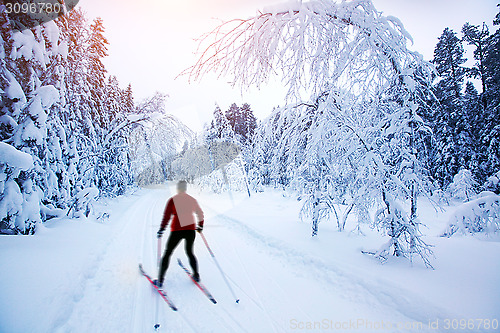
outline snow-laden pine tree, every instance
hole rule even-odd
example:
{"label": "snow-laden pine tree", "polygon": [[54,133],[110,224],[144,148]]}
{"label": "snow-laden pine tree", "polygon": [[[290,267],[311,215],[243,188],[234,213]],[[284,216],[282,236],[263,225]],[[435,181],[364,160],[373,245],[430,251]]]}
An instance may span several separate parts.
{"label": "snow-laden pine tree", "polygon": [[[500,52],[500,32],[498,29],[488,37],[483,63],[485,74],[486,97],[487,103],[494,109],[490,111],[496,111],[498,116],[498,105],[500,102]],[[496,16],[492,24],[496,26],[500,25],[500,11]]]}
{"label": "snow-laden pine tree", "polygon": [[[17,233],[30,234],[35,233],[35,225],[48,213],[54,212],[53,208],[64,204],[68,200],[69,194],[70,180],[73,175],[71,168],[72,164],[67,158],[69,149],[66,145],[66,133],[58,116],[62,109],[61,96],[58,88],[61,88],[60,61],[65,53],[65,46],[61,41],[57,25],[53,22],[49,22],[44,25],[22,31],[11,31],[4,11],[1,11],[0,19],[2,44],[0,78],[2,133],[2,142],[11,146],[10,152],[14,155],[21,156],[18,151],[28,154],[32,159],[32,168],[11,169],[12,164],[4,164],[4,172],[9,185],[0,192],[0,205],[8,204],[12,193],[22,194],[22,208],[15,214],[1,212],[0,220],[4,227]],[[12,190],[17,186],[17,191]]]}
{"label": "snow-laden pine tree", "polygon": [[[123,90],[114,76],[108,77],[102,59],[106,54],[106,41],[102,22],[99,18],[89,25],[81,9],[75,9],[54,21],[19,32],[11,31],[3,3],[0,8],[0,154],[0,232],[29,234],[35,232],[36,223],[58,216],[67,215],[80,217],[92,214],[92,201],[99,196],[110,196],[121,194],[133,181],[131,146],[129,139],[134,129],[148,124],[161,128],[165,117],[160,120],[147,110],[135,110],[131,86]],[[172,141],[170,136],[161,138],[157,136],[153,143],[161,150]],[[183,127],[175,135],[181,135]]]}
{"label": "snow-laden pine tree", "polygon": [[454,175],[458,173],[461,167],[468,166],[472,153],[474,143],[470,124],[472,120],[466,112],[466,107],[463,103],[462,89],[467,69],[462,65],[466,62],[462,42],[451,29],[445,28],[435,48],[433,62],[439,75],[437,83],[434,88],[437,101],[437,105],[432,122],[435,141],[432,164],[432,174],[439,182],[441,186],[448,186],[453,180]]}
{"label": "snow-laden pine tree", "polygon": [[245,144],[243,123],[245,116],[234,102],[225,113],[216,105],[211,123],[205,125],[204,130],[199,140],[192,141],[191,148],[181,155],[173,164],[179,175],[185,175],[186,178],[196,183],[202,188],[206,188],[218,193],[223,191],[240,190],[248,190],[247,176],[244,167],[244,162],[242,156],[242,149]]}
{"label": "snow-laden pine tree", "polygon": [[452,183],[448,186],[447,190],[450,196],[457,199],[461,200],[465,202],[471,200],[472,197],[477,193],[478,185],[477,181],[474,178],[470,170],[466,169],[461,169],[454,177]]}
{"label": "snow-laden pine tree", "polygon": [[[483,24],[480,29],[479,26],[472,25],[467,23],[462,27],[463,39],[466,42],[470,45],[473,45],[475,49],[473,55],[476,62],[474,66],[470,71],[469,75],[476,78],[480,79],[483,93],[487,91],[486,78],[486,69],[484,64],[486,55],[488,42],[489,32],[487,25],[483,22]],[[486,95],[484,94],[482,99],[482,103],[483,109],[486,109],[487,105]]]}
{"label": "snow-laden pine tree", "polygon": [[[260,163],[268,163],[271,182],[283,187],[297,189],[304,201],[304,214],[311,217],[314,235],[322,218],[336,213],[340,205],[348,205],[348,212],[356,212],[360,221],[367,221],[372,207],[380,208],[373,222],[389,236],[388,244],[375,254],[379,257],[385,257],[389,254],[411,257],[416,253],[429,265],[429,247],[422,241],[416,209],[417,198],[425,186],[426,174],[417,157],[419,140],[430,132],[418,114],[420,98],[428,88],[432,66],[422,60],[421,55],[410,51],[405,44],[412,40],[397,18],[384,16],[367,0],[336,3],[330,0],[318,0],[300,3],[292,2],[269,8],[248,19],[230,21],[219,26],[202,41],[200,58],[188,72],[195,80],[211,70],[232,77],[234,83],[246,88],[251,85],[261,86],[267,82],[271,75],[278,74],[288,89],[288,106],[274,111],[256,135],[264,146],[270,144],[269,157],[262,159],[263,148],[256,147],[259,155],[256,170],[266,170]],[[411,208],[408,212],[404,207],[407,202]]]}
{"label": "snow-laden pine tree", "polygon": [[241,135],[245,144],[249,144],[253,141],[253,136],[257,127],[257,120],[252,110],[250,105],[247,103],[245,103],[241,106],[240,111],[242,115],[242,121],[239,125],[237,133]]}
{"label": "snow-laden pine tree", "polygon": [[[487,90],[483,93],[486,97],[487,108],[483,117],[483,124],[481,134],[481,142],[485,147],[485,174],[488,176],[500,170],[500,31],[498,28],[494,33],[489,36],[483,63],[485,68],[485,84]],[[493,25],[500,25],[500,13],[497,13]]]}
{"label": "snow-laden pine tree", "polygon": [[108,55],[107,50],[108,41],[104,35],[104,28],[102,18],[96,18],[89,27],[89,35],[87,41],[86,52],[86,59],[88,63],[88,72],[86,77],[90,88],[90,103],[93,119],[98,121],[100,127],[105,128],[109,123],[110,114],[113,109],[106,109],[103,104],[106,93],[106,76],[107,70],[101,60]]}

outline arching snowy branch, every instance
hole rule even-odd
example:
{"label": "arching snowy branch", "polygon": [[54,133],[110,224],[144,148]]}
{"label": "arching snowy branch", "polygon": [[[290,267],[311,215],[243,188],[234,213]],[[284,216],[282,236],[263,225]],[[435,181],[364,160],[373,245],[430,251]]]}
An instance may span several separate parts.
{"label": "arching snowy branch", "polygon": [[249,19],[233,20],[222,24],[202,38],[199,46],[200,56],[196,64],[183,72],[193,79],[199,79],[208,72],[232,76],[234,85],[241,85],[243,89],[251,85],[259,86],[268,81],[271,75],[278,74],[288,89],[288,97],[298,97],[300,93],[305,91],[309,95],[317,95],[332,88],[340,88],[354,92],[359,96],[373,96],[408,75],[407,68],[422,62],[419,54],[408,51],[406,44],[412,40],[399,21],[392,17],[385,17],[375,9],[371,1],[366,0],[334,2],[330,0],[316,0],[303,3],[290,2],[264,11]]}

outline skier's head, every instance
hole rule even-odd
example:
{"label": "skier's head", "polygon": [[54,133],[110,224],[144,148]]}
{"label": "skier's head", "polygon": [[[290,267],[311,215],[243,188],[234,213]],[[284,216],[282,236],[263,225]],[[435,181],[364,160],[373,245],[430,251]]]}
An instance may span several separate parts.
{"label": "skier's head", "polygon": [[177,190],[179,193],[183,193],[187,191],[187,182],[184,180],[180,180],[177,184]]}

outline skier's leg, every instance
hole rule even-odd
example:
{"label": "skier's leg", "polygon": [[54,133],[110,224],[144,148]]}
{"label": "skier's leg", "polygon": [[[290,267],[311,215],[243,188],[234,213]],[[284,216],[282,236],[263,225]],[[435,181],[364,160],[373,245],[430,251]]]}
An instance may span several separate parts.
{"label": "skier's leg", "polygon": [[185,251],[189,259],[190,265],[194,274],[197,275],[198,273],[198,269],[197,260],[193,252],[193,247],[195,239],[196,233],[196,231],[192,230],[188,230],[186,231],[185,240]]}
{"label": "skier's leg", "polygon": [[167,244],[161,264],[160,269],[159,276],[158,280],[162,283],[163,283],[165,273],[168,268],[169,264],[170,257],[173,252],[181,240],[182,239],[181,235],[179,231],[172,231],[169,236],[167,243]]}

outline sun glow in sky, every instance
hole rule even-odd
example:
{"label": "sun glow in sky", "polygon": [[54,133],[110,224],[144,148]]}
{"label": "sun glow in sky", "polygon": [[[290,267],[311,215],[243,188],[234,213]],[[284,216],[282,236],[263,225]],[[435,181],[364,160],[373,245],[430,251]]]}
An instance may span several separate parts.
{"label": "sun glow in sky", "polygon": [[[210,120],[216,103],[225,111],[233,101],[239,104],[248,101],[258,118],[263,119],[269,114],[274,106],[283,105],[285,91],[276,80],[260,90],[253,88],[242,93],[241,89],[229,87],[228,78],[207,77],[200,82],[189,83],[186,77],[176,78],[180,73],[195,62],[197,42],[194,40],[214,28],[218,23],[235,18],[248,18],[266,6],[282,2],[274,0],[145,0],[138,1],[123,0],[80,0],[79,4],[87,13],[90,20],[98,16],[103,18],[109,44],[109,55],[104,61],[110,74],[116,75],[123,87],[131,83],[137,100],[153,95],[155,91],[160,91],[168,94],[167,112],[174,114],[195,131],[202,128],[203,123]],[[426,60],[432,59],[434,47],[441,32],[448,26],[458,33],[464,23],[481,24],[484,20],[492,30],[492,21],[497,12],[497,0],[373,0],[375,7],[386,15],[398,16],[415,41],[410,48],[423,54]]]}

